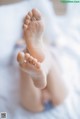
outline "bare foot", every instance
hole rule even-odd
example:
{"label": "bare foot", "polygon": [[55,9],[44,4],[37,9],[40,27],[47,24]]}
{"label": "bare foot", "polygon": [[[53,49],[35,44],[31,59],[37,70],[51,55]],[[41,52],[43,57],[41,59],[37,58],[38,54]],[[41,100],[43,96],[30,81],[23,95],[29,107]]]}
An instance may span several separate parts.
{"label": "bare foot", "polygon": [[34,84],[36,87],[41,89],[45,88],[46,84],[47,84],[46,80],[46,76],[41,66],[41,63],[38,62],[37,59],[36,59],[31,56],[30,55],[29,53],[25,53],[25,55],[23,52],[19,52],[21,53],[18,53],[17,59],[21,67],[25,72],[29,73],[33,80]]}
{"label": "bare foot", "polygon": [[30,12],[29,12],[25,18],[23,27],[24,31],[23,29],[24,33],[24,38],[26,42],[28,51],[29,51],[30,55],[37,59],[40,63],[41,62],[43,61],[45,57],[44,53],[43,40],[42,42],[43,38],[44,26],[44,24],[41,14],[38,10],[34,9]]}

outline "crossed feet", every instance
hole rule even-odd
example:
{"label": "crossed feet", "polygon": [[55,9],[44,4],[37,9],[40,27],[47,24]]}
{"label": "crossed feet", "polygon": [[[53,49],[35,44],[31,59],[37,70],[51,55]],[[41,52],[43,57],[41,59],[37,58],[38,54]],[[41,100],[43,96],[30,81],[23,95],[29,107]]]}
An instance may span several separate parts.
{"label": "crossed feet", "polygon": [[36,87],[41,88],[41,89],[45,87],[46,85],[46,75],[41,65],[42,62],[44,61],[45,57],[44,49],[43,40],[44,24],[43,19],[39,11],[35,9],[32,10],[32,11],[28,13],[24,20],[23,31],[24,37],[29,53],[19,52],[17,58],[17,59],[19,63],[21,68],[25,71],[29,73],[32,77],[34,83]]}

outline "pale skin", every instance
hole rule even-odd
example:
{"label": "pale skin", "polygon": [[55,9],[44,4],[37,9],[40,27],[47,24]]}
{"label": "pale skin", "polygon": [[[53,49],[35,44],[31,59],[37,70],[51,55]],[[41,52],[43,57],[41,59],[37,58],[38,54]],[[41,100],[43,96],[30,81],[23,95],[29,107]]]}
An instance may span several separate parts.
{"label": "pale skin", "polygon": [[19,52],[17,58],[18,61],[21,69],[20,71],[21,77],[21,94],[21,102],[24,107],[28,110],[32,112],[40,112],[44,110],[44,102],[50,100],[54,106],[56,106],[62,103],[64,103],[63,102],[67,95],[68,94],[67,89],[63,81],[60,70],[57,64],[57,63],[49,50],[49,46],[45,44],[44,45],[43,38],[44,28],[45,28],[42,16],[40,12],[38,10],[34,9],[33,10],[29,12],[26,16],[24,20],[23,29],[24,39],[26,43],[27,47],[26,52]]}

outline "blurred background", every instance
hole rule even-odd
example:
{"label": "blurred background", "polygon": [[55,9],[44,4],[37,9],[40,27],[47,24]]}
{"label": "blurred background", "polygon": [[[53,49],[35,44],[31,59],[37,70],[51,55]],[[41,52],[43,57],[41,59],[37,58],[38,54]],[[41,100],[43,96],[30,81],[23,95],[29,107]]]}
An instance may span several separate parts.
{"label": "blurred background", "polygon": [[[35,119],[48,119],[46,118],[53,119],[79,119],[80,117],[80,111],[79,113],[80,107],[80,3],[63,3],[59,0],[0,0],[0,52],[0,103],[0,112],[7,112],[7,115],[9,119]],[[19,97],[19,76],[18,65],[16,59],[16,55],[19,50],[20,50],[17,46],[17,41],[21,40],[22,38],[22,27],[24,16],[33,8],[38,8],[41,12],[45,20],[46,27],[44,36],[47,41],[52,45],[55,47],[58,52],[60,57],[63,70],[63,75],[64,79],[68,85],[71,91],[72,89],[72,94],[68,102],[61,105],[58,108],[49,110],[47,112],[43,112],[39,114],[33,114],[29,112],[28,112],[21,107],[19,103],[20,98]]]}

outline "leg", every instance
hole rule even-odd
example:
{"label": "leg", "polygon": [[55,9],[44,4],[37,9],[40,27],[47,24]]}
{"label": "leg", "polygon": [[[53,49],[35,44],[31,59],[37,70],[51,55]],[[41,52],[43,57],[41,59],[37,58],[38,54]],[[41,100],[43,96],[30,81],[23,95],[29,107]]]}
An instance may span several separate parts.
{"label": "leg", "polygon": [[[31,77],[34,77],[31,79],[35,79],[33,81],[36,87],[37,86],[39,88],[44,88],[46,85],[47,84],[46,79],[46,75],[44,70],[44,66],[41,66],[45,63],[40,64],[42,63],[39,62],[43,62],[41,61],[45,62],[45,53],[46,53],[43,43],[43,37],[44,25],[42,17],[39,11],[34,9],[32,11],[28,13],[28,14],[25,18],[23,28],[24,37],[27,47],[27,48],[29,52],[29,54],[25,54],[27,53],[24,54],[26,58],[25,59],[23,55],[22,55],[23,53],[19,53],[18,56],[18,61],[22,62],[20,61],[21,57],[23,61],[21,68],[22,66],[24,70],[25,68],[25,72],[26,70],[28,71],[27,69],[31,69],[29,70],[30,75],[35,74]],[[39,66],[39,68],[35,67],[38,66]],[[45,71],[47,69],[46,67]],[[28,62],[25,62],[26,61]],[[35,65],[36,63],[36,66]]]}
{"label": "leg", "polygon": [[[63,100],[60,97],[59,92],[58,94],[59,89],[62,84],[61,82],[61,85],[58,84],[59,78],[58,76],[57,78],[58,72],[56,69],[56,66],[54,65],[53,64],[54,69],[52,69],[53,59],[49,51],[48,47],[43,44],[42,39],[43,29],[43,25],[42,18],[40,14],[37,10],[31,10],[33,11],[29,12],[25,19],[24,26],[24,37],[27,44],[27,49],[28,47],[29,54],[27,53],[19,53],[17,58],[18,58],[19,63],[21,67],[24,71],[29,73],[32,78],[35,85],[37,87],[42,89],[43,87],[44,89],[47,84],[46,79],[47,79],[47,75],[48,75],[48,79],[50,78],[50,83],[49,84],[49,80],[48,81],[49,85],[47,87],[50,93],[50,94],[54,95],[53,97],[55,96],[55,99],[58,99],[59,96],[60,100],[58,101]],[[56,73],[57,80],[52,80],[55,82],[52,82],[51,78],[55,79],[55,75],[53,74],[54,72]],[[62,90],[64,90],[64,87],[61,91],[63,92],[62,96],[65,97],[64,94],[66,93]],[[56,84],[60,87],[59,88],[55,88],[57,87]],[[52,93],[53,87],[54,85],[54,90]],[[57,94],[58,97],[56,97]],[[55,70],[57,71],[55,72],[55,71]]]}
{"label": "leg", "polygon": [[56,63],[56,60],[55,62],[53,58],[53,66],[51,67],[53,67],[49,73],[48,76],[47,84],[47,88],[51,96],[51,99],[54,106],[56,106],[62,103],[67,96],[68,92],[67,88],[62,78],[60,69]]}
{"label": "leg", "polygon": [[28,74],[21,70],[20,69],[21,75],[21,82],[20,93],[21,97],[20,95],[21,99],[21,102],[22,106],[25,106],[23,107],[32,112],[38,112],[43,111],[44,107],[43,108],[42,102],[41,91],[37,88],[35,87],[31,78]]}

